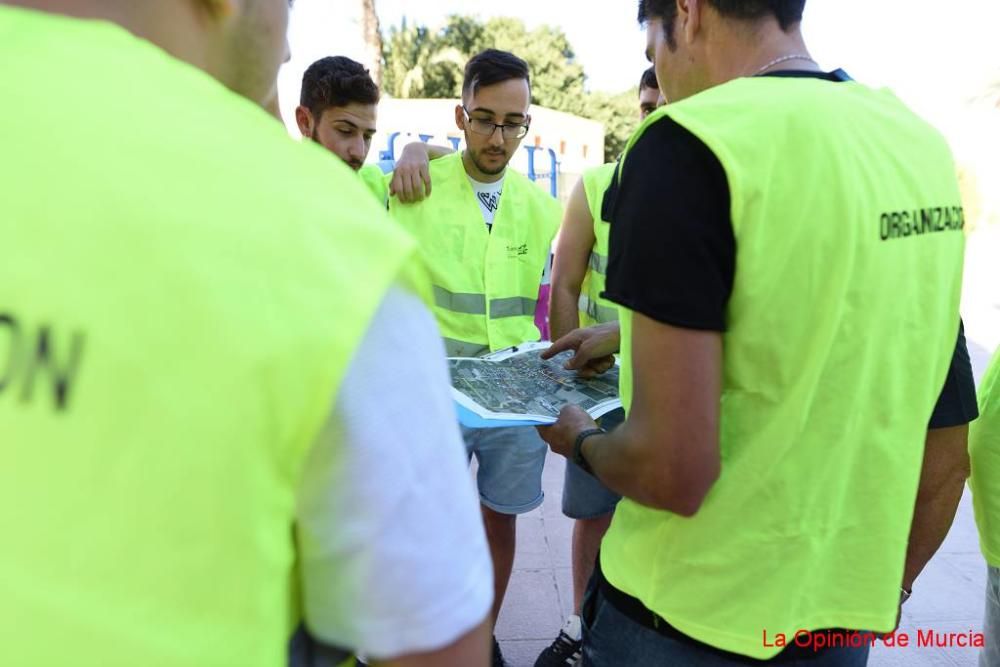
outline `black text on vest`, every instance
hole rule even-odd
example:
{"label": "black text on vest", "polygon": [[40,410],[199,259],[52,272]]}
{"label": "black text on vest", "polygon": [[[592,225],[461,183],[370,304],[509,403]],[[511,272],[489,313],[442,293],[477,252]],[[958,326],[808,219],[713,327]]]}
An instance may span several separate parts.
{"label": "black text on vest", "polygon": [[36,386],[41,385],[43,393],[51,393],[56,411],[67,410],[70,395],[79,367],[84,344],[84,337],[81,332],[57,333],[47,324],[30,329],[11,314],[0,312],[0,401],[8,394],[18,394],[22,403],[28,403],[36,398]]}
{"label": "black text on vest", "polygon": [[964,229],[964,209],[960,206],[948,206],[898,211],[883,213],[880,218],[880,238],[884,241],[937,232],[960,230]]}

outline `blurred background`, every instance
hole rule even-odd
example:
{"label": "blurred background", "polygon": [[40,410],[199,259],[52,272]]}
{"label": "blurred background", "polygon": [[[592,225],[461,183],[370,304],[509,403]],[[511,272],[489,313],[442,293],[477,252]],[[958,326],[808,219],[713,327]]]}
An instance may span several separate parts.
{"label": "blurred background", "polygon": [[[368,160],[389,166],[404,143],[420,138],[444,144],[461,140],[451,112],[460,93],[463,66],[468,57],[487,46],[509,50],[529,61],[533,78],[533,126],[512,166],[528,174],[553,195],[564,199],[584,169],[616,158],[637,122],[637,86],[641,74],[649,65],[644,57],[645,33],[636,23],[636,1],[585,3],[573,0],[419,0],[296,0],[289,36],[293,59],[282,69],[279,82],[281,107],[291,135],[300,136],[293,122],[302,75],[311,62],[326,55],[345,55],[365,64],[383,89],[378,128]],[[1000,3],[995,0],[952,0],[946,3],[918,0],[808,0],[803,29],[813,54],[826,69],[843,68],[854,78],[869,85],[888,87],[944,133],[953,147],[962,184],[969,240],[963,309],[977,373],[1000,341],[1000,196],[1000,41],[996,37],[1000,19]]]}

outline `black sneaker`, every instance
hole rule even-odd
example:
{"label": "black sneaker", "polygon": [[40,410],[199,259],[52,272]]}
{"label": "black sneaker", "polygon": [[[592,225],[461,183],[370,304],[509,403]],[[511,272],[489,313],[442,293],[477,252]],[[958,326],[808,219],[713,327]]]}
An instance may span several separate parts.
{"label": "black sneaker", "polygon": [[492,654],[491,667],[508,667],[508,663],[504,659],[500,646],[495,636],[492,637]]}
{"label": "black sneaker", "polygon": [[582,664],[582,641],[575,640],[565,632],[561,630],[559,634],[552,644],[541,653],[536,660],[533,667],[576,667]]}

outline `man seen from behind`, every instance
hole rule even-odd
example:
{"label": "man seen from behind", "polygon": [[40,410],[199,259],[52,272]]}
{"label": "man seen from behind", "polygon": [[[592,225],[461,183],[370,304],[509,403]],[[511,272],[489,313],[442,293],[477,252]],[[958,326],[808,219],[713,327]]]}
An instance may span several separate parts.
{"label": "man seen from behind", "polygon": [[[283,666],[294,629],[304,622],[331,664],[342,664],[357,649],[379,666],[486,665],[491,569],[471,484],[467,478],[436,327],[420,297],[429,291],[411,240],[391,224],[344,164],[290,139],[272,114],[277,69],[287,55],[288,0],[21,0],[0,3],[0,75],[6,88],[0,128],[3,147],[0,244],[18,251],[0,266],[0,495],[5,547],[0,553],[0,665]],[[52,81],[76,107],[68,123],[64,105],[52,104]]]}

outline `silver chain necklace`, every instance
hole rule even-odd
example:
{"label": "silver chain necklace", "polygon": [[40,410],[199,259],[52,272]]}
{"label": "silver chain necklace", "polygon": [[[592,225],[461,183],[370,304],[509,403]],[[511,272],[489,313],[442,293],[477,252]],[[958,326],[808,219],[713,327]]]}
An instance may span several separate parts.
{"label": "silver chain necklace", "polygon": [[779,57],[769,62],[754,72],[751,76],[757,76],[765,72],[776,65],[785,62],[793,60],[801,60],[810,62],[817,65],[816,61],[806,54],[791,54]]}

